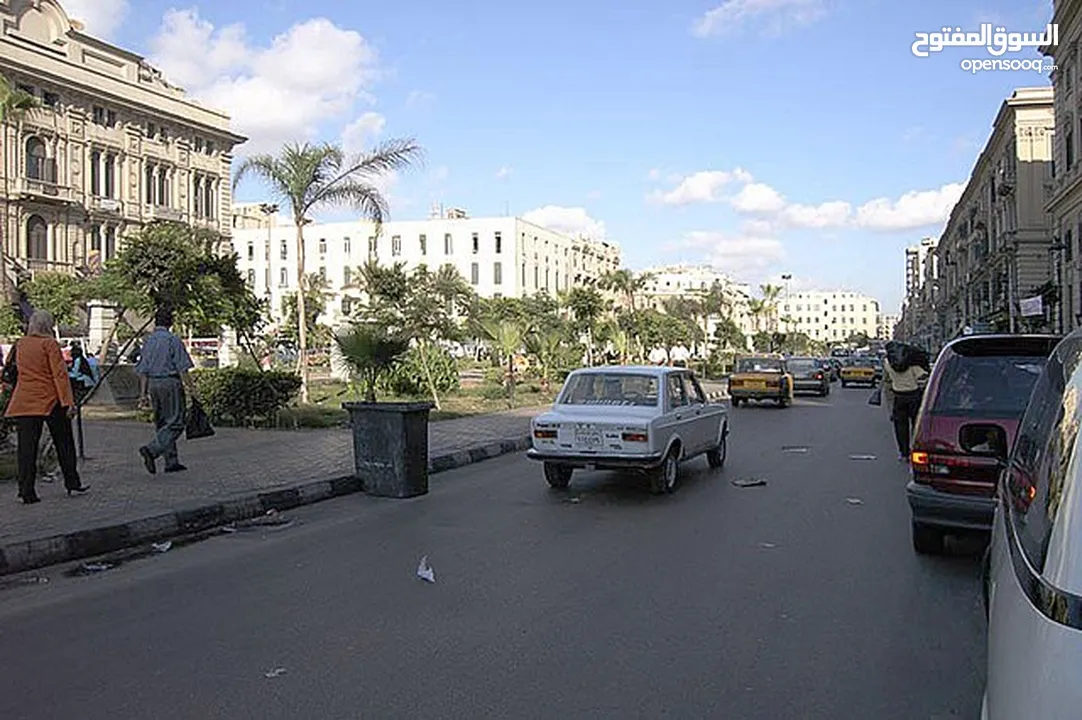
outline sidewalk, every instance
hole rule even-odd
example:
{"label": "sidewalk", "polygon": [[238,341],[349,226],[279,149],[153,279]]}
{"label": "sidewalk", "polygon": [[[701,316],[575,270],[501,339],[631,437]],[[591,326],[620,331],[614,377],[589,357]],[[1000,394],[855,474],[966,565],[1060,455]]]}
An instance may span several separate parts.
{"label": "sidewalk", "polygon": [[[151,438],[151,427],[137,422],[84,422],[87,460],[79,466],[84,484],[93,486],[85,496],[66,497],[62,482],[38,483],[42,503],[26,507],[16,502],[14,482],[0,487],[0,575],[86,557],[262,515],[269,509],[281,510],[361,490],[354,477],[352,438],[349,430],[266,431],[220,428],[216,437],[180,444],[181,461],[191,469],[175,474],[148,474],[136,450]],[[439,472],[529,447],[529,420],[543,409],[535,408],[431,423],[429,433],[429,471]]]}

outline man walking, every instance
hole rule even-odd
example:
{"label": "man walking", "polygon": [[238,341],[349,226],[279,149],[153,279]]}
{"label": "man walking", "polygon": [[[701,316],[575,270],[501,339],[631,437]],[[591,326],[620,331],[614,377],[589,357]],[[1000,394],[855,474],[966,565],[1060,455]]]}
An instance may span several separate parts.
{"label": "man walking", "polygon": [[172,309],[159,307],[155,315],[155,329],[144,343],[136,370],[140,377],[141,394],[140,407],[152,406],[157,432],[155,438],[138,451],[151,475],[157,473],[156,458],[165,456],[165,473],[182,471],[188,469],[179,463],[176,442],[185,429],[186,410],[185,389],[194,397],[194,385],[189,371],[195,366],[182,342],[171,330],[174,319]]}

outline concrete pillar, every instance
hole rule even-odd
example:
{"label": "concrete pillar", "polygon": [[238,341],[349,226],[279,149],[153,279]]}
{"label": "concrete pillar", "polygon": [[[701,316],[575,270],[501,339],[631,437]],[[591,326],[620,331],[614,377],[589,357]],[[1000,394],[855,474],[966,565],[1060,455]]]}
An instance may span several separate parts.
{"label": "concrete pillar", "polygon": [[104,359],[105,355],[103,345],[115,326],[116,309],[114,305],[100,301],[91,301],[88,305],[88,338],[90,351],[98,353],[99,359]]}
{"label": "concrete pillar", "polygon": [[221,333],[218,354],[219,368],[234,367],[238,365],[241,357],[245,354],[245,350],[240,346],[237,334],[234,330],[227,328]]}

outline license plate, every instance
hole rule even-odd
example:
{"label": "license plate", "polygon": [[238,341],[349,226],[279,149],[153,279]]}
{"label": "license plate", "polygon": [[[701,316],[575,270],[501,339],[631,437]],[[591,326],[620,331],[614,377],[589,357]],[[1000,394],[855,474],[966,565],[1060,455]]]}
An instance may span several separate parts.
{"label": "license plate", "polygon": [[603,442],[603,437],[601,432],[597,430],[577,430],[575,434],[575,442],[579,447],[590,448],[597,448],[602,446]]}
{"label": "license plate", "polygon": [[749,388],[755,390],[762,390],[766,388],[766,383],[761,381],[757,382],[754,381],[750,382],[746,382],[745,385]]}

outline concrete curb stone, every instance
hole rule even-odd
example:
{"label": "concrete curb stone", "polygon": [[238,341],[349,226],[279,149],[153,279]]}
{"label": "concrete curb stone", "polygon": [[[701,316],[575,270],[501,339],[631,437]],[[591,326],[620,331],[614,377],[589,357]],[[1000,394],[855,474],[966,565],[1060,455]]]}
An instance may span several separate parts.
{"label": "concrete curb stone", "polygon": [[[200,533],[235,522],[257,518],[272,511],[283,511],[363,491],[360,481],[355,476],[341,476],[256,493],[206,504],[186,506],[172,512],[122,523],[7,544],[0,548],[0,576],[38,569],[51,565],[89,558],[175,537]],[[429,474],[435,474],[528,449],[531,443],[530,436],[507,439],[432,457],[429,461]]]}

